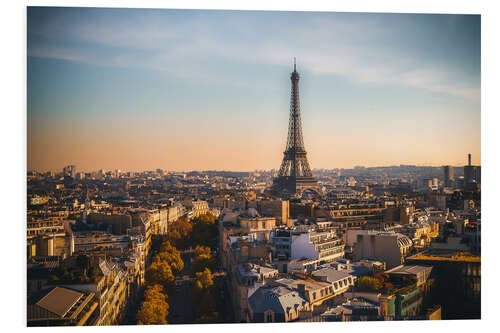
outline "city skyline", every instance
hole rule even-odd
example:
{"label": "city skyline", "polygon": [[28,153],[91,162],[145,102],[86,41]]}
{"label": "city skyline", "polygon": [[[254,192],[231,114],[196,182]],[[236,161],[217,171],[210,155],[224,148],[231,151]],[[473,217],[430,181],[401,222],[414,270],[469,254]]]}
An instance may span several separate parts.
{"label": "city skyline", "polygon": [[[108,169],[104,168],[90,169],[82,169],[78,168],[78,165],[72,164],[68,164],[49,170],[28,169],[28,172],[50,172],[61,173],[66,166],[74,166],[77,173],[81,172],[88,173],[103,171],[104,172],[109,172],[120,171],[120,173],[135,172],[141,173],[144,172],[153,172],[157,170],[161,170],[165,172],[175,173],[196,172],[269,172],[273,171],[278,172],[280,168],[260,169],[237,170],[225,169],[176,169],[178,170],[155,167],[142,169],[130,169],[116,168]],[[463,168],[468,164],[460,165],[449,165],[445,164],[439,165],[430,165],[423,163],[418,164],[378,165],[373,166],[355,165],[351,167],[341,168],[312,168],[311,170],[314,172],[325,170],[353,170],[357,168],[388,168],[409,166],[422,167],[441,168],[449,166],[453,168]],[[470,164],[473,166],[480,166],[480,164]]]}
{"label": "city skyline", "polygon": [[297,69],[301,74],[301,104],[305,143],[312,169],[348,168],[356,165],[373,166],[408,164],[437,166],[466,164],[466,153],[472,153],[473,164],[480,165],[480,17],[476,15],[382,14],[230,11],[122,9],[42,8],[29,7],[28,12],[28,170],[60,170],[64,165],[75,164],[81,170],[149,170],[159,168],[169,170],[228,170],[241,171],[278,169],[285,146],[289,111],[289,74],[292,70],[293,56],[297,57]]}

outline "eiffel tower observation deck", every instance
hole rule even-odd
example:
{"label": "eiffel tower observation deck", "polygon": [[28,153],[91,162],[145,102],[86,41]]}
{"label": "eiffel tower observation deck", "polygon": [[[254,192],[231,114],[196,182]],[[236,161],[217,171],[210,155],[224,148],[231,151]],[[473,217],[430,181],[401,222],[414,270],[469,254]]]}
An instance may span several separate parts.
{"label": "eiffel tower observation deck", "polygon": [[296,69],[295,57],[294,59],[294,70],[291,74],[291,92],[290,115],[287,142],[286,149],[284,152],[284,157],[278,175],[273,181],[272,191],[282,194],[300,194],[307,189],[313,190],[317,192],[319,190],[317,181],[311,171],[307,158],[303,140],[300,110],[299,91],[299,82],[300,76]]}

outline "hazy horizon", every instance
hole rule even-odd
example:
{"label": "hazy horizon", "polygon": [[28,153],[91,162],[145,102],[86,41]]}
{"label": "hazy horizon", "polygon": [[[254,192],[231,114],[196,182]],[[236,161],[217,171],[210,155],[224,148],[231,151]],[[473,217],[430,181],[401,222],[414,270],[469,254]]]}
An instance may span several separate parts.
{"label": "hazy horizon", "polygon": [[[76,172],[82,172],[86,173],[97,172],[102,169],[104,173],[105,172],[119,170],[124,173],[129,172],[139,172],[156,171],[157,169],[161,169],[162,171],[171,172],[187,173],[188,172],[259,172],[263,171],[265,172],[276,171],[280,170],[278,168],[264,169],[243,170],[221,169],[188,169],[178,170],[157,168],[141,169],[131,170],[127,170],[119,168],[109,169],[102,168],[94,169],[87,169],[85,170],[79,169],[77,165],[73,165],[76,167]],[[312,172],[323,170],[351,170],[356,167],[369,168],[381,168],[398,167],[405,166],[426,167],[439,168],[447,165],[438,165],[416,164],[399,164],[397,165],[381,165],[371,166],[355,165],[351,167],[335,168],[336,167],[328,168],[312,168]],[[43,173],[44,172],[62,172],[63,168],[73,164],[67,164],[58,168],[50,170],[43,170],[29,169],[26,171],[30,172],[34,171]],[[450,165],[454,168],[463,168],[466,164],[462,165]],[[471,165],[480,166],[473,164]]]}
{"label": "hazy horizon", "polygon": [[28,7],[27,170],[57,171],[73,163],[78,171],[113,170],[222,170],[241,171],[278,169],[282,160],[288,128],[290,85],[293,57],[297,57],[297,70],[301,74],[300,91],[304,143],[312,169],[325,169],[401,165],[462,166],[467,164],[467,154],[472,153],[472,165],[481,165],[480,100],[480,16],[476,15],[245,11]]}

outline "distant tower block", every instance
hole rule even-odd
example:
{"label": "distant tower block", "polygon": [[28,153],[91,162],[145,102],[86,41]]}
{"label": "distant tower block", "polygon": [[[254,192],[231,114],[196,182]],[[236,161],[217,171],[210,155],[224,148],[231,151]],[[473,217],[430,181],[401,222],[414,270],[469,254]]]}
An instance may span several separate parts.
{"label": "distant tower block", "polygon": [[299,91],[299,74],[296,70],[295,57],[294,59],[294,70],[291,74],[291,96],[289,126],[286,149],[284,153],[284,157],[278,175],[273,182],[273,191],[285,194],[299,194],[306,189],[319,190],[317,179],[313,176],[307,159],[303,141],[300,110]]}
{"label": "distant tower block", "polygon": [[464,166],[464,181],[465,185],[471,184],[475,182],[475,170],[474,166],[471,165],[471,155],[469,152],[468,157],[468,165]]}
{"label": "distant tower block", "polygon": [[453,187],[454,175],[454,170],[453,166],[447,165],[448,166],[443,166],[444,178],[444,183],[445,187]]}

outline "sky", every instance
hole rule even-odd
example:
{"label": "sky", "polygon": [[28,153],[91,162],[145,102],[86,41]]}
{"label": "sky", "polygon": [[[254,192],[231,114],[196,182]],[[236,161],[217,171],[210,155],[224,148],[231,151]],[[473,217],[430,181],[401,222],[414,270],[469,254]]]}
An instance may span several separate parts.
{"label": "sky", "polygon": [[391,14],[304,12],[28,7],[27,12],[27,170],[61,170],[65,165],[74,164],[79,171],[112,170],[135,171],[161,169],[174,171],[203,170],[227,170],[242,171],[278,169],[282,160],[287,138],[290,97],[290,74],[295,56],[301,77],[299,86],[304,141],[311,169],[409,164],[424,165],[466,165],[468,152],[472,154],[472,164],[481,164],[480,120],[481,56],[481,20],[479,15]]}

